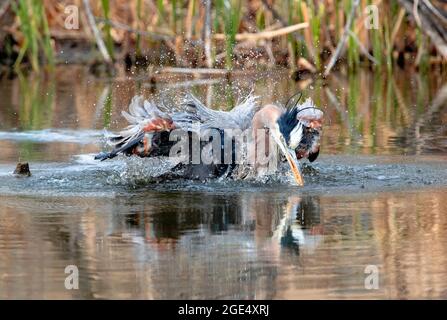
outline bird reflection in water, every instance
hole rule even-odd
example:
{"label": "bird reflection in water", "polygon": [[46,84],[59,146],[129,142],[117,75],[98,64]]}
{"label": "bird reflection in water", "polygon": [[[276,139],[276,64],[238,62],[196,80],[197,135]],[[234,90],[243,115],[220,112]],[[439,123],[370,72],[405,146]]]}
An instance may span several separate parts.
{"label": "bird reflection in water", "polygon": [[[196,205],[191,208],[182,205],[182,200],[174,207],[163,208],[153,206],[141,212],[126,215],[126,221],[128,229],[139,230],[135,235],[143,236],[140,232],[144,233],[145,242],[156,251],[169,251],[192,241],[206,245],[216,241],[215,236],[226,235],[218,241],[240,242],[241,246],[245,244],[253,248],[260,248],[272,250],[279,259],[281,250],[287,250],[298,256],[302,248],[309,252],[317,247],[323,236],[323,228],[321,222],[319,200],[319,196],[291,196],[286,199],[265,198],[252,194],[243,194],[235,197],[234,201],[228,202],[215,195],[206,195],[206,202],[212,204],[210,209]],[[185,198],[185,204],[194,201],[193,199]]]}

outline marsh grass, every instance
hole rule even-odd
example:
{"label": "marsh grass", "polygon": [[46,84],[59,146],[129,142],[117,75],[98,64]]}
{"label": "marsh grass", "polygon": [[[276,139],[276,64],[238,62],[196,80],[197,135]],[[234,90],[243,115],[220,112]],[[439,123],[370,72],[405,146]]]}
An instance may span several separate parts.
{"label": "marsh grass", "polygon": [[[379,18],[379,28],[377,29],[372,28],[368,30],[372,51],[372,53],[377,62],[376,67],[380,67],[383,63],[383,36],[381,30],[384,28],[382,27],[383,23]],[[372,0],[368,0],[367,4],[370,5],[372,4]]]}
{"label": "marsh grass", "polygon": [[335,42],[338,42],[340,40],[343,30],[342,31],[343,23],[341,20],[340,13],[342,9],[340,4],[342,0],[334,0],[335,12],[335,32],[334,36]]}
{"label": "marsh grass", "polygon": [[112,96],[112,91],[111,88],[108,92],[106,99],[104,100],[103,113],[103,124],[104,128],[109,128],[111,123],[112,113],[112,109],[113,103],[112,105],[112,100],[113,94]]}
{"label": "marsh grass", "polygon": [[[302,9],[302,1],[304,0],[296,0],[292,2],[296,4],[295,8],[296,9],[290,12],[294,13],[292,15],[296,17],[294,18],[298,21],[304,21],[304,19]],[[306,45],[305,41],[301,41],[296,43],[296,57],[303,57],[307,59],[308,57],[308,53],[306,49]]]}
{"label": "marsh grass", "polygon": [[228,70],[233,68],[234,53],[234,49],[236,42],[236,35],[238,31],[241,20],[241,0],[218,0],[216,4],[217,14],[218,17],[221,17],[221,21],[225,35],[225,50],[226,54],[225,59],[225,65]]}
{"label": "marsh grass", "polygon": [[15,67],[18,68],[22,61],[27,56],[33,70],[39,72],[41,61],[51,68],[54,64],[54,57],[49,28],[47,19],[45,14],[43,2],[39,0],[20,0],[17,3],[12,1],[12,6],[18,18],[23,36],[23,41],[21,45],[17,59],[15,63]]}
{"label": "marsh grass", "polygon": [[[258,32],[277,29],[286,24],[291,25],[307,21],[309,28],[297,31],[299,38],[294,34],[284,34],[273,39],[251,41],[252,49],[266,49],[266,41],[269,45],[268,60],[282,63],[285,52],[289,67],[295,68],[299,59],[304,58],[314,65],[317,70],[322,70],[341,38],[345,24],[354,0],[299,0],[269,1],[275,11],[281,16],[281,24],[261,0],[244,1],[240,0],[213,0],[211,10],[211,34],[224,34],[224,40],[212,40],[211,57],[225,57],[224,65],[228,69],[233,69],[236,61],[238,65],[244,65],[239,53],[244,46],[236,46],[236,37],[237,33],[254,32],[246,27],[254,24]],[[128,21],[130,30],[125,31],[135,33],[128,37],[111,37],[124,31],[107,22],[101,25],[108,53],[113,58],[120,56],[119,47],[131,50],[138,56],[148,55],[150,51],[168,47],[175,59],[168,59],[181,66],[202,66],[204,26],[204,0],[138,0],[127,6],[128,10],[112,10],[116,4],[122,5],[125,0],[100,0],[95,7],[95,16],[106,21]],[[409,19],[407,13],[402,17],[402,7],[395,1],[381,1],[379,5],[379,29],[366,29],[358,26],[363,22],[365,6],[377,3],[372,0],[362,0],[351,29],[354,36],[349,37],[340,61],[347,61],[348,70],[356,70],[362,61],[368,60],[363,47],[377,60],[376,68],[386,67],[388,71],[392,70],[397,54],[396,50],[406,50],[401,46],[396,45],[403,39],[413,39],[415,45],[421,48],[417,63],[422,70],[429,68],[433,55],[432,44]],[[22,36],[17,54],[16,67],[26,59],[35,71],[39,71],[39,65],[43,62],[49,65],[54,65],[54,50],[50,32],[56,23],[54,18],[47,20],[45,12],[51,12],[48,17],[52,17],[55,7],[47,8],[49,2],[37,0],[17,0],[12,2]],[[132,44],[115,43],[115,41],[129,41],[135,40]],[[129,21],[127,17],[133,17],[134,21]],[[142,33],[158,35],[154,37]],[[212,65],[220,66],[220,61]]]}
{"label": "marsh grass", "polygon": [[[113,61],[114,58],[114,43],[111,32],[111,26],[109,23],[105,23],[103,29],[104,29],[105,37],[105,42],[107,50]],[[104,16],[104,17],[108,22],[110,19],[110,0],[101,0],[101,4]]]}
{"label": "marsh grass", "polygon": [[159,25],[161,25],[162,21],[162,18],[165,17],[165,11],[164,7],[163,0],[157,0],[157,9],[160,19],[157,19]]}
{"label": "marsh grass", "polygon": [[172,30],[176,35],[177,31],[177,26],[178,14],[177,16],[178,5],[177,0],[171,0],[171,26]]}
{"label": "marsh grass", "polygon": [[[287,35],[288,48],[289,56],[289,65],[293,68],[295,68],[296,63],[297,49],[297,45],[295,40],[291,34]],[[287,0],[286,3],[286,9],[288,13],[287,15],[288,23],[289,25],[293,24],[294,5],[295,1],[291,0]]]}
{"label": "marsh grass", "polygon": [[308,5],[311,10],[310,26],[311,28],[312,38],[313,50],[315,53],[314,61],[316,68],[320,70],[322,67],[322,62],[320,56],[321,51],[322,47],[322,28],[321,22],[323,18],[324,14],[324,6],[320,1],[316,7],[312,0],[308,0]]}
{"label": "marsh grass", "polygon": [[[360,60],[360,58],[358,46],[353,36],[349,36],[347,46],[347,55],[348,65],[349,69],[353,70],[356,69],[359,64]],[[344,5],[345,9],[345,15],[348,16],[351,11],[353,5],[353,1],[351,0],[346,0]],[[354,17],[354,21],[352,26],[350,30],[353,32],[353,27],[356,23],[356,19]],[[358,16],[358,12],[355,16],[356,17]]]}
{"label": "marsh grass", "polygon": [[[138,29],[141,29],[140,22],[141,24],[142,16],[142,0],[137,0],[136,6],[137,16],[136,14],[137,20],[137,25]],[[136,46],[135,50],[137,57],[141,57],[142,56],[141,41],[141,35],[139,32],[136,36]]]}

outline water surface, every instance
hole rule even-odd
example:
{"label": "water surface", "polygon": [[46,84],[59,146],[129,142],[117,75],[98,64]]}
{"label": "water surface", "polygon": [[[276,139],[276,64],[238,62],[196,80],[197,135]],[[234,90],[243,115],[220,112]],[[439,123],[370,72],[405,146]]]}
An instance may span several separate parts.
{"label": "water surface", "polygon": [[[161,74],[151,81],[140,75],[121,75],[115,79],[96,79],[83,69],[63,67],[53,76],[45,78],[23,76],[0,83],[0,298],[53,298],[64,299],[105,298],[172,299],[179,298],[244,299],[447,298],[447,90],[442,77],[396,71],[392,76],[363,71],[351,76],[335,75],[326,81],[293,82],[284,70],[227,79],[194,79]],[[103,129],[113,130],[126,125],[120,116],[134,94],[141,93],[150,98],[167,100],[185,91],[191,91],[215,108],[229,109],[252,88],[262,103],[283,102],[300,89],[325,111],[326,121],[320,158],[311,165],[305,164],[305,188],[295,187],[283,168],[277,175],[253,181],[163,181],[156,178],[161,169],[149,159],[129,159],[122,157],[98,164],[91,157],[103,147]],[[79,269],[79,290],[67,290],[64,286],[66,265],[76,265]],[[379,289],[365,289],[365,268],[370,265],[378,266]],[[32,173],[28,179],[12,176],[17,161],[29,161]]]}

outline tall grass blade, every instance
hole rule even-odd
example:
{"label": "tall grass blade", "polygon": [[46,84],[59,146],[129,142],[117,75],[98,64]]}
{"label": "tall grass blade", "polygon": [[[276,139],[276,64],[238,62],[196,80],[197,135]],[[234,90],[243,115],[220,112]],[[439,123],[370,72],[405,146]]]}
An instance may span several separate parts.
{"label": "tall grass blade", "polygon": [[[110,23],[106,22],[104,26],[104,31],[106,36],[105,39],[106,47],[109,54],[113,61],[114,57],[114,44],[113,39],[111,33],[111,28]],[[104,17],[108,22],[110,19],[110,1],[108,0],[101,0],[102,7],[103,11]]]}

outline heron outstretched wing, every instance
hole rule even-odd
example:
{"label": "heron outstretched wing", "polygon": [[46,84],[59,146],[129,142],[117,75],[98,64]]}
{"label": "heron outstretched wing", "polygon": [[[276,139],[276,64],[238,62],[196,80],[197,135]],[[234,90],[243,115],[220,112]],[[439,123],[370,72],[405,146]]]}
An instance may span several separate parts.
{"label": "heron outstretched wing", "polygon": [[120,153],[131,154],[135,153],[144,156],[150,155],[154,137],[161,137],[156,133],[168,132],[174,129],[180,129],[186,131],[190,131],[203,130],[211,128],[226,129],[239,129],[244,130],[250,127],[253,116],[257,109],[256,101],[256,97],[250,95],[229,112],[212,110],[199,101],[197,98],[188,93],[179,107],[165,108],[161,111],[154,103],[146,100],[141,96],[135,96],[130,103],[128,112],[124,111],[122,113],[123,117],[129,122],[128,126],[117,134],[106,134],[108,144],[114,148],[111,152],[98,154],[95,158],[101,160],[111,159]]}
{"label": "heron outstretched wing", "polygon": [[257,110],[257,97],[250,94],[230,111],[213,110],[206,106],[192,94],[188,94],[180,106],[180,111],[171,115],[174,122],[178,127],[188,131],[194,131],[197,129],[192,125],[200,123],[200,130],[212,128],[229,129],[237,129],[244,130],[250,127],[254,115]]}

